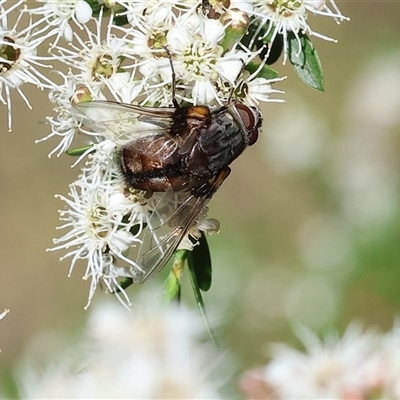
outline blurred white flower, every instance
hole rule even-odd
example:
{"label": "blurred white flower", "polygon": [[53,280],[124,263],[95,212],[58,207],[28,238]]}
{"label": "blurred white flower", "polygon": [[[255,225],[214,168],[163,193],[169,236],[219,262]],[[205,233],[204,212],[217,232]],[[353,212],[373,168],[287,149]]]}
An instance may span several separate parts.
{"label": "blurred white flower", "polygon": [[[381,336],[371,330],[363,332],[359,325],[351,324],[341,339],[335,335],[329,335],[322,341],[311,331],[303,326],[299,326],[297,330],[298,335],[305,347],[305,353],[285,345],[277,345],[273,346],[272,360],[263,368],[258,369],[258,374],[252,372],[243,378],[242,387],[246,392],[248,399],[254,399],[252,392],[261,391],[264,395],[263,399],[367,399],[376,390],[375,383],[371,378],[371,373],[380,344]],[[376,397],[382,399],[387,397]]]}
{"label": "blurred white flower", "polygon": [[[286,112],[282,113],[275,121],[269,125],[269,133],[266,138],[267,148],[260,149],[266,161],[276,171],[284,174],[296,172],[304,172],[309,171],[321,166],[322,163],[326,161],[326,154],[329,148],[329,130],[324,120],[319,116],[312,113],[307,107],[303,100],[296,99],[287,105]],[[287,118],[287,112],[291,114],[291,118]]]}
{"label": "blurred white flower", "polygon": [[[344,108],[344,112],[341,129],[342,133],[332,148],[331,176],[340,196],[342,211],[345,218],[356,227],[369,228],[369,233],[373,235],[380,235],[380,227],[390,224],[397,215],[399,208],[399,198],[398,185],[400,177],[398,165],[398,148],[400,117],[397,111],[400,106],[400,73],[398,67],[400,60],[400,52],[396,52],[368,60],[358,73],[348,93]],[[375,76],[375,70],[381,70],[380,76]]]}
{"label": "blurred white flower", "polygon": [[135,300],[135,308],[131,313],[115,305],[105,304],[94,309],[87,326],[87,333],[83,345],[75,347],[87,349],[81,352],[69,350],[67,354],[74,354],[79,357],[74,359],[58,356],[57,361],[58,366],[49,366],[46,372],[42,374],[27,366],[29,360],[20,371],[20,389],[22,398],[102,398],[161,399],[217,399],[222,397],[220,390],[231,370],[224,365],[224,374],[216,370],[223,358],[219,350],[210,343],[200,341],[205,337],[203,320],[182,307],[164,304],[154,291],[150,291],[147,296]]}
{"label": "blurred white flower", "polygon": [[373,398],[379,400],[398,399],[400,395],[400,328],[397,320],[392,330],[384,335],[372,330],[363,331],[359,325],[355,323],[351,324],[341,338],[334,334],[327,335],[324,340],[320,340],[314,333],[304,326],[298,326],[297,334],[306,350],[300,351],[283,344],[272,346],[272,358],[266,366],[248,370],[243,376],[240,383],[243,392],[248,400],[336,399],[340,400],[350,399],[365,400]]}
{"label": "blurred white flower", "polygon": [[382,341],[382,350],[376,358],[374,363],[375,368],[371,370],[371,379],[374,379],[376,387],[383,387],[382,391],[383,393],[382,398],[389,398],[400,399],[400,320],[398,317],[394,324],[394,328],[388,333],[384,337]]}

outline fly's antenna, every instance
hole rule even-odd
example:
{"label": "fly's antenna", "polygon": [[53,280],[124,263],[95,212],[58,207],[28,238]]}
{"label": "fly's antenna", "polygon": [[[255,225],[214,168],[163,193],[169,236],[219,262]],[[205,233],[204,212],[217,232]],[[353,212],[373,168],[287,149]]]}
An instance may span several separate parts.
{"label": "fly's antenna", "polygon": [[163,46],[167,54],[171,68],[172,84],[172,101],[175,108],[179,108],[178,101],[177,103],[176,96],[176,76],[175,71],[173,65],[171,52],[169,50],[167,46]]}

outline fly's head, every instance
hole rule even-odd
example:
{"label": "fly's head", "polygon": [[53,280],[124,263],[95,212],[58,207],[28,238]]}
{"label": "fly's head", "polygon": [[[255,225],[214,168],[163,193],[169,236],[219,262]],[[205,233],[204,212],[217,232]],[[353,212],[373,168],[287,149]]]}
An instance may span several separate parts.
{"label": "fly's head", "polygon": [[251,106],[249,107],[242,103],[233,103],[233,108],[235,109],[239,122],[242,127],[245,138],[246,144],[249,146],[253,145],[258,139],[259,130],[262,124],[262,116],[260,111],[255,107]]}

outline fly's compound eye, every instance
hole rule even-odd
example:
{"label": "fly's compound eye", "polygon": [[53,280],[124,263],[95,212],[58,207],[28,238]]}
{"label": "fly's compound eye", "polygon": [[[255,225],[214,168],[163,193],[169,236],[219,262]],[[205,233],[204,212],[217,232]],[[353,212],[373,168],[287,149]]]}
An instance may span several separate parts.
{"label": "fly's compound eye", "polygon": [[237,103],[235,106],[240,117],[246,129],[247,137],[249,146],[253,145],[258,139],[258,129],[261,125],[261,117],[259,111],[254,108],[250,108],[243,104]]}

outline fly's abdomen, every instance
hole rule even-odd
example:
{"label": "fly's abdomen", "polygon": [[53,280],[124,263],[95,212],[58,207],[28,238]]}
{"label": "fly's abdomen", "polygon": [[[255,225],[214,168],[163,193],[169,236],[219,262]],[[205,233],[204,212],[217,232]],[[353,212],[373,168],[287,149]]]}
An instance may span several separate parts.
{"label": "fly's abdomen", "polygon": [[174,143],[164,135],[146,137],[137,141],[131,145],[125,146],[118,155],[121,170],[128,186],[140,190],[156,192],[164,192],[170,190],[177,192],[185,190],[190,190],[197,184],[197,180],[191,179],[190,173],[185,172],[181,167],[181,162]]}

